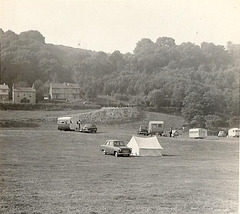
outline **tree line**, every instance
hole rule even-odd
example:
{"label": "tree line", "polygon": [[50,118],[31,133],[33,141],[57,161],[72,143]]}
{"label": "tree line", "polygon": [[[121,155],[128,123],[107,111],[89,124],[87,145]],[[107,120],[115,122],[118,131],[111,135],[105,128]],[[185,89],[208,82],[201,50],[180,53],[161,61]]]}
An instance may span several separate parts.
{"label": "tree line", "polygon": [[49,82],[72,82],[77,83],[81,86],[84,97],[93,100],[99,95],[106,95],[113,96],[117,99],[157,110],[164,107],[179,107],[183,116],[191,126],[209,127],[216,126],[228,126],[232,118],[239,115],[239,91],[240,45],[228,42],[226,47],[205,42],[199,46],[190,42],[177,45],[172,37],[160,37],[154,42],[147,38],[138,41],[133,52],[124,54],[117,50],[112,53],[99,52],[50,44],[46,44],[44,36],[38,31],[29,31],[18,34],[11,31],[0,30],[1,58],[1,82],[9,85],[16,84],[26,84],[30,86],[34,83],[37,90],[38,100],[42,99],[44,93],[48,92]]}

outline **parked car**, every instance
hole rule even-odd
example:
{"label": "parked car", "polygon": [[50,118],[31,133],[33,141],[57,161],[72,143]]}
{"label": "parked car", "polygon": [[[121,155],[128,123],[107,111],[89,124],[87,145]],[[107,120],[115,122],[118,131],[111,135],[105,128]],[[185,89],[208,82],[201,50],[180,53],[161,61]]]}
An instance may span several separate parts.
{"label": "parked car", "polygon": [[130,156],[132,149],[126,146],[124,142],[120,140],[107,140],[104,145],[101,145],[101,150],[103,153],[104,154],[112,154],[116,157],[121,156]]}
{"label": "parked car", "polygon": [[227,135],[225,131],[219,131],[218,136],[219,137],[226,137]]}
{"label": "parked car", "polygon": [[96,125],[92,124],[85,124],[80,130],[80,132],[91,133],[96,133],[97,132],[97,128]]}
{"label": "parked car", "polygon": [[149,127],[142,125],[138,128],[137,133],[139,135],[148,135],[148,128]]}
{"label": "parked car", "polygon": [[179,137],[180,134],[179,133],[177,130],[172,130],[172,137]]}

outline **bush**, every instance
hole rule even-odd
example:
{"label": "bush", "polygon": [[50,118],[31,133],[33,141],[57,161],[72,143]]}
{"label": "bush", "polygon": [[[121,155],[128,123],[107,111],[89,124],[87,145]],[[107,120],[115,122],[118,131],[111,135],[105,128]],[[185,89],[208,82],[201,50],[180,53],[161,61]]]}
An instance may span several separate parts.
{"label": "bush", "polygon": [[229,125],[227,121],[223,118],[219,117],[221,116],[215,115],[207,115],[206,117],[205,115],[206,124],[206,128],[221,127],[228,127]]}
{"label": "bush", "polygon": [[39,103],[35,104],[23,103],[19,104],[15,103],[0,103],[0,110],[27,110],[31,111],[38,110],[57,111],[64,110],[68,110],[87,109],[96,109],[101,108],[101,106],[93,104],[78,104],[54,103]]}
{"label": "bush", "polygon": [[129,101],[129,97],[127,95],[121,94],[115,94],[115,98],[118,100],[125,101]]}
{"label": "bush", "polygon": [[105,107],[101,109],[91,112],[84,113],[79,115],[80,119],[83,123],[93,123],[100,124],[98,123],[109,124],[113,124],[130,122],[138,120],[143,117],[143,112],[142,112],[135,107]]}

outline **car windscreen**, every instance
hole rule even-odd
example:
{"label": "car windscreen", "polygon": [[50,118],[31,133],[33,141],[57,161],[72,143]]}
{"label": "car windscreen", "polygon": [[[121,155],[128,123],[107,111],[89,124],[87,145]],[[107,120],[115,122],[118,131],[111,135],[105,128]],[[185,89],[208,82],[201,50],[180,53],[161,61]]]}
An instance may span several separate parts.
{"label": "car windscreen", "polygon": [[141,125],[140,130],[147,130],[147,127],[146,126],[142,126]]}
{"label": "car windscreen", "polygon": [[124,142],[122,141],[114,141],[114,146],[117,147],[121,146],[125,146]]}

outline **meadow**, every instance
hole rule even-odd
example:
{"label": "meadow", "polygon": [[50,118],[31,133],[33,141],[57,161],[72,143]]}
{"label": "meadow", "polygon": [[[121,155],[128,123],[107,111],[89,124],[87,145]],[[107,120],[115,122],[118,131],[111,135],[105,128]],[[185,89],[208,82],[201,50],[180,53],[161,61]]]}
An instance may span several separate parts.
{"label": "meadow", "polygon": [[[97,134],[91,134],[72,132],[58,131],[56,121],[38,120],[39,127],[9,127],[0,129],[0,213],[33,213],[37,214],[44,213],[94,214],[107,213],[134,213],[138,214],[155,213],[162,213],[166,214],[175,213],[205,213],[209,214],[238,213],[239,155],[239,139],[221,138],[211,136],[206,139],[189,139],[185,133],[178,138],[158,137],[160,144],[164,148],[162,157],[116,157],[102,154],[99,147],[108,139],[120,139],[128,142],[140,124],[145,123],[150,119],[169,118],[168,126],[181,119],[176,116],[170,116],[156,113],[153,115],[148,113],[143,120],[131,123],[113,124],[99,124]],[[65,112],[28,112],[18,111],[13,118],[14,112],[0,112],[1,119],[16,119],[21,120],[25,119],[62,116]],[[180,126],[180,122],[174,126]]]}

